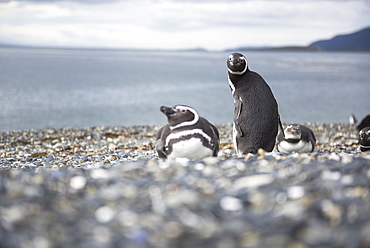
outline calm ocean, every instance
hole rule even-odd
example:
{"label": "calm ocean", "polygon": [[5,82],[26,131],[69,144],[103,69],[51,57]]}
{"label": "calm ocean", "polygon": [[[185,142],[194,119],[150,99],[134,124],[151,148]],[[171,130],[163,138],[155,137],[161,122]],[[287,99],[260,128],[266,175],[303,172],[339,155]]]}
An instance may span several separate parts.
{"label": "calm ocean", "polygon": [[[9,131],[19,129],[29,129],[123,125],[165,124],[167,118],[158,110],[161,105],[185,104],[194,107],[200,114],[216,124],[231,123],[233,114],[233,102],[227,80],[226,59],[230,53],[218,52],[155,52],[112,50],[45,49],[11,48],[1,47],[0,55],[0,131]],[[370,53],[282,52],[245,52],[250,69],[262,75],[273,91],[278,102],[282,119],[284,123],[328,122],[346,123],[350,114],[355,113],[359,120],[370,113]]]}

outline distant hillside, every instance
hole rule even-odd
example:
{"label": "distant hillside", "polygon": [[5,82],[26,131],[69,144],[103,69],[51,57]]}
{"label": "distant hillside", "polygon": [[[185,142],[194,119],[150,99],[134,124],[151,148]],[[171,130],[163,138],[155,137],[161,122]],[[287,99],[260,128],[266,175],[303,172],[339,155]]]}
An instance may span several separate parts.
{"label": "distant hillside", "polygon": [[280,47],[242,47],[224,50],[224,52],[243,51],[317,51],[322,50],[316,47],[300,46],[284,46]]}
{"label": "distant hillside", "polygon": [[370,51],[370,27],[357,31],[351,34],[341,35],[336,36],[329,40],[322,40],[314,42],[308,46],[294,46],[272,47],[242,47],[231,49],[224,50],[225,52],[240,51]]}
{"label": "distant hillside", "polygon": [[314,42],[308,46],[319,50],[332,51],[370,51],[370,27],[354,33],[345,35],[339,35],[329,40],[322,40]]}

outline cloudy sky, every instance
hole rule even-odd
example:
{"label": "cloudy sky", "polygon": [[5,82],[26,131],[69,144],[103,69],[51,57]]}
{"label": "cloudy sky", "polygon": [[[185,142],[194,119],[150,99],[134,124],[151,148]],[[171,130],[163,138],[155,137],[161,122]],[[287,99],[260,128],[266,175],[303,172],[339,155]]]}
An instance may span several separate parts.
{"label": "cloudy sky", "polygon": [[139,48],[178,49],[201,48],[216,50],[246,46],[263,46],[306,45],[319,39],[326,39],[338,34],[344,34],[354,32],[370,25],[370,0],[225,0],[68,0],[26,0],[14,1],[0,0],[0,43],[12,43],[29,45],[78,47]]}

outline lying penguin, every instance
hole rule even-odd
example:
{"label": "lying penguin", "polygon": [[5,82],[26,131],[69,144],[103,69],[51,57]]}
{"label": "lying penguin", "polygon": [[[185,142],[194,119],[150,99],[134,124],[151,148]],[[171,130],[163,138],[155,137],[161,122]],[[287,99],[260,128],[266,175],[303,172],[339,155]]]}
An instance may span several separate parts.
{"label": "lying penguin", "polygon": [[359,138],[360,150],[363,152],[369,152],[370,150],[370,127],[364,127],[359,133]]}
{"label": "lying penguin", "polygon": [[359,141],[360,149],[362,152],[366,152],[370,151],[370,115],[365,116],[359,124],[354,114],[352,114],[349,119],[351,125],[354,125],[358,132],[359,137]]}
{"label": "lying penguin", "polygon": [[303,125],[296,124],[292,124],[287,126],[284,130],[284,136],[280,131],[277,140],[277,150],[280,152],[289,153],[293,152],[302,153],[306,153],[311,152],[315,149],[316,139],[312,130],[307,127]]}
{"label": "lying penguin", "polygon": [[196,110],[186,105],[176,105],[172,107],[173,108],[164,106],[160,107],[160,111],[166,115],[169,123],[159,129],[156,138],[156,150],[160,158],[169,158],[184,157],[192,159],[200,159],[211,156],[217,156],[219,149],[219,133],[216,127],[204,118],[199,116]]}

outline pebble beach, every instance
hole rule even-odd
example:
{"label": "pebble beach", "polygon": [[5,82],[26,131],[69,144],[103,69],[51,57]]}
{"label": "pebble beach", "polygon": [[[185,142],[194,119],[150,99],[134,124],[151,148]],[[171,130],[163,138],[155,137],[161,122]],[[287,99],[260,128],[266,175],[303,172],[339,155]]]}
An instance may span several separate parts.
{"label": "pebble beach", "polygon": [[318,247],[370,247],[370,153],[360,153],[356,128],[348,124],[306,124],[314,132],[317,140],[315,152],[305,154],[287,154],[261,151],[256,155],[237,158],[232,146],[232,124],[216,125],[220,132],[220,156],[198,160],[179,159],[169,160],[159,160],[154,149],[155,136],[160,126],[101,127],[31,130],[0,133],[0,247],[35,247],[39,248],[58,247],[123,247],[134,248],[157,247],[225,248],[240,247],[282,247],[295,248]]}

